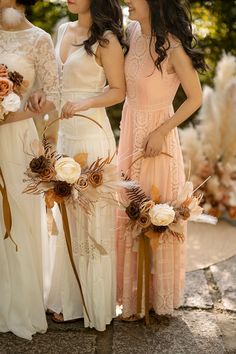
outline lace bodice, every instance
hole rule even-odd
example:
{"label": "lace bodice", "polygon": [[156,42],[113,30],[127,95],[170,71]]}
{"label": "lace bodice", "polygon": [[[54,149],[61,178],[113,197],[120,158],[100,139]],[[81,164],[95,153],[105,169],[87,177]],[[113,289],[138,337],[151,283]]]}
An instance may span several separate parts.
{"label": "lace bodice", "polygon": [[[62,92],[71,91],[78,92],[91,93],[98,93],[103,91],[106,83],[106,79],[105,75],[104,70],[101,66],[97,64],[96,59],[94,55],[88,55],[83,46],[78,46],[78,49],[71,53],[68,57],[65,63],[62,63],[61,57],[60,55],[61,43],[69,23],[65,23],[60,26],[58,33],[58,39],[56,47],[56,52],[57,60],[59,65],[60,83],[60,88]],[[96,52],[99,43],[95,43],[92,48],[93,52]]]}
{"label": "lace bodice", "polygon": [[127,84],[127,97],[130,105],[134,106],[138,109],[145,110],[158,110],[170,106],[174,98],[180,82],[176,73],[170,74],[167,72],[168,60],[170,51],[179,46],[181,44],[170,35],[170,48],[167,54],[167,58],[162,62],[162,74],[155,66],[152,58],[155,58],[157,54],[155,53],[154,46],[151,47],[152,57],[150,56],[150,37],[143,35],[141,29],[139,22],[132,21],[128,28],[128,39],[130,47],[129,51],[126,57],[125,66],[125,72]]}
{"label": "lace bodice", "polygon": [[58,73],[57,65],[54,52],[53,44],[49,34],[48,34],[38,27],[32,27],[25,30],[13,32],[0,30],[0,63],[8,66],[9,70],[19,72],[29,84],[27,91],[24,96],[22,103],[22,109],[26,100],[31,93],[33,89],[39,88],[43,88],[48,100],[52,101],[57,107],[58,103],[58,94],[59,90]]}

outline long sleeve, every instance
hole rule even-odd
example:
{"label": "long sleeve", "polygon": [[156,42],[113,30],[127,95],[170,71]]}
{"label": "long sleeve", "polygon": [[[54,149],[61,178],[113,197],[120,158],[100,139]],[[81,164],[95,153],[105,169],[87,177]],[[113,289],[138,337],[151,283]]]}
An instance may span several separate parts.
{"label": "long sleeve", "polygon": [[53,102],[57,110],[59,106],[59,83],[58,70],[53,43],[49,34],[43,33],[39,38],[35,46],[35,67],[37,79],[39,85],[44,91],[48,100]]}

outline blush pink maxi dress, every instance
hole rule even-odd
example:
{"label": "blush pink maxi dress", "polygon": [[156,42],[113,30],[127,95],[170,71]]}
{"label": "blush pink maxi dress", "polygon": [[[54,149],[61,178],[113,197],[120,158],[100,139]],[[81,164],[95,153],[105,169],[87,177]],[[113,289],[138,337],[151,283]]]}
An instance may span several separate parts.
{"label": "blush pink maxi dress", "polygon": [[[149,48],[150,38],[142,34],[140,24],[133,21],[128,29],[130,49],[126,59],[125,67],[127,86],[127,98],[123,110],[121,125],[121,132],[118,156],[118,165],[120,170],[126,172],[134,160],[143,153],[143,142],[146,136],[171,117],[174,113],[172,103],[180,83],[177,74],[168,74],[167,70],[168,58],[162,63],[162,73],[154,67],[153,60],[150,55]],[[157,314],[169,314],[181,305],[183,292],[185,273],[185,242],[181,243],[171,237],[161,241],[159,248],[152,252],[150,285],[151,283],[150,308],[154,309]],[[166,137],[162,151],[172,155],[173,159],[163,154],[153,158],[141,159],[134,164],[129,171],[130,178],[139,182],[145,192],[150,195],[151,185],[156,185],[160,190],[161,202],[168,202],[177,197],[178,192],[183,185],[185,180],[183,160],[177,129],[173,129]],[[124,212],[119,212],[118,218],[117,245],[118,258],[117,263],[118,302],[123,305],[123,316],[128,317],[136,313],[137,277],[137,254],[138,246],[131,232],[125,229],[127,219]],[[170,37],[170,47],[168,54],[180,44]]]}

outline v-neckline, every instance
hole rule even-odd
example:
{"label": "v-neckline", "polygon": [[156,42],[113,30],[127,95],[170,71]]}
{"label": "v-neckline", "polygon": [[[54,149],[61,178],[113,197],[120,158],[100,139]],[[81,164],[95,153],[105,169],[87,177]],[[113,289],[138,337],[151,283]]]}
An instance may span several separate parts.
{"label": "v-neckline", "polygon": [[63,40],[68,27],[71,22],[68,22],[65,27],[63,31],[59,42],[58,53],[59,59],[62,66],[64,66],[72,55],[84,47],[82,46],[78,48],[74,51],[69,54],[64,62],[62,61],[61,52],[61,48],[62,42]]}

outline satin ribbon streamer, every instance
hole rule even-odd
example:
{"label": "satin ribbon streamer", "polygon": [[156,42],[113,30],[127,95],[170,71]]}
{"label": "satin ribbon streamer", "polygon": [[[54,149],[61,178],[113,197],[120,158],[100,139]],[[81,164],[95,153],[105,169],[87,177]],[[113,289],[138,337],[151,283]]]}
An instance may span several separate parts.
{"label": "satin ribbon streamer", "polygon": [[10,206],[8,198],[6,186],[5,182],[1,168],[0,169],[0,178],[2,179],[3,185],[0,182],[0,191],[2,195],[3,203],[3,218],[5,226],[6,231],[5,234],[4,239],[8,239],[8,238],[12,241],[16,248],[16,251],[18,251],[18,247],[16,243],[13,239],[11,235],[12,222],[12,218]]}

